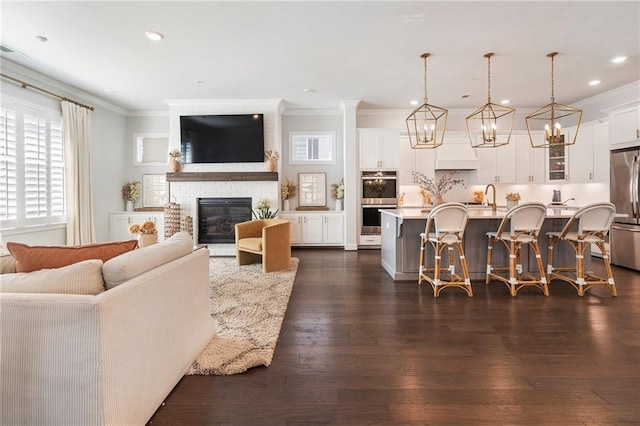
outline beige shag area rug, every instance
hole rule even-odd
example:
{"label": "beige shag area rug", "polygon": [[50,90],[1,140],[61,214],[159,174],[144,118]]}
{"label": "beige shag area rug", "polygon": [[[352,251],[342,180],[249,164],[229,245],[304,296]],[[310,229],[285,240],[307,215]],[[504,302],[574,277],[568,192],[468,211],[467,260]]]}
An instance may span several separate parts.
{"label": "beige shag area rug", "polygon": [[292,258],[290,266],[285,270],[263,274],[261,264],[238,266],[235,258],[212,257],[210,261],[211,296],[211,314],[216,326],[216,335],[190,368],[186,375],[229,375],[241,373],[250,368],[262,365],[270,366],[287,307],[299,262],[298,258]]}

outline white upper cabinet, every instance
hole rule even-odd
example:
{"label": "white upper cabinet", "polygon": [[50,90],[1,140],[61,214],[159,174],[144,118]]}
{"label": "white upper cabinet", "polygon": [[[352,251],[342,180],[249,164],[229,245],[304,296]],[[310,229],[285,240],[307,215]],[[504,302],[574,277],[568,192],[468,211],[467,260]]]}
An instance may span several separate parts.
{"label": "white upper cabinet", "polygon": [[[543,183],[546,181],[545,174],[545,153],[546,149],[532,147],[528,133],[525,135],[515,135],[516,151],[516,161],[517,183],[527,184],[528,183]],[[541,131],[539,134],[534,134],[534,137],[545,137]]]}
{"label": "white upper cabinet", "polygon": [[359,163],[360,169],[366,170],[389,169],[398,169],[399,163],[399,131],[392,129],[359,129]]}
{"label": "white upper cabinet", "polygon": [[610,136],[611,148],[615,148],[620,145],[629,142],[634,142],[640,140],[640,105],[636,105],[638,106],[626,108],[611,112],[609,119],[610,125]]}
{"label": "white upper cabinet", "polygon": [[494,148],[477,148],[476,150],[479,162],[478,177],[478,183],[484,184],[487,183],[516,183],[516,137],[512,135],[511,139],[509,144]]}
{"label": "white upper cabinet", "polygon": [[[608,182],[609,158],[609,144],[608,140],[609,134],[609,127],[607,123],[599,123],[595,122],[581,125],[578,131],[575,145],[569,145],[569,181],[573,183],[604,182]],[[571,133],[569,137],[573,137],[574,127],[566,130]]]}
{"label": "white upper cabinet", "polygon": [[435,174],[434,165],[435,167],[436,149],[412,149],[407,135],[401,135],[400,141],[398,177],[400,185],[409,185],[416,184],[410,171],[418,171],[424,173],[427,177],[434,178]]}

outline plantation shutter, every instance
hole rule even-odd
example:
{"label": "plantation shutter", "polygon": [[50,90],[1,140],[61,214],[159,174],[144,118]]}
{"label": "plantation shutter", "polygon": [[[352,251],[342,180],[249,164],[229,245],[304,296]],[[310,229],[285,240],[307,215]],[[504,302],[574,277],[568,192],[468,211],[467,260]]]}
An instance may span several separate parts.
{"label": "plantation shutter", "polygon": [[16,121],[16,112],[5,108],[0,108],[0,220],[13,220],[17,219],[17,154]]}
{"label": "plantation shutter", "polygon": [[292,150],[290,164],[312,163],[321,164],[324,162],[333,162],[334,136],[330,134],[301,134],[299,135],[292,135],[291,146]]}
{"label": "plantation shutter", "polygon": [[50,176],[49,180],[50,186],[50,210],[49,214],[52,216],[60,216],[65,214],[64,162],[63,127],[61,121],[55,122],[50,122]]}
{"label": "plantation shutter", "polygon": [[30,218],[45,217],[47,212],[47,131],[46,120],[33,115],[24,114],[24,165],[25,169],[24,184],[25,192],[24,196],[25,210],[25,218]]}

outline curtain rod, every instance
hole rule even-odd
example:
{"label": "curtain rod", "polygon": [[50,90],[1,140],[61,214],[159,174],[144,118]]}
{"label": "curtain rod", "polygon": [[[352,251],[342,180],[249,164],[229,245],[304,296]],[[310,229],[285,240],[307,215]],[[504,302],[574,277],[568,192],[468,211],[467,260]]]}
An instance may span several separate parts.
{"label": "curtain rod", "polygon": [[67,101],[77,105],[84,108],[88,109],[93,112],[95,108],[91,106],[85,105],[81,103],[54,93],[36,86],[13,77],[7,75],[3,73],[0,73],[0,77],[11,80],[14,82],[19,83],[24,89],[29,88],[42,92],[48,95],[59,99],[63,101]]}

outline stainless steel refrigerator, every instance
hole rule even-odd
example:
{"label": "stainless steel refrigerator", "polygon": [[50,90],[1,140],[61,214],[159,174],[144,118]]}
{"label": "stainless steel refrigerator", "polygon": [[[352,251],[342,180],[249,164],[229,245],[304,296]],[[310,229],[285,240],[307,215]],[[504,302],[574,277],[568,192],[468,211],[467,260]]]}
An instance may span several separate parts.
{"label": "stainless steel refrigerator", "polygon": [[617,213],[627,214],[627,217],[616,218],[611,228],[610,239],[611,263],[640,271],[640,150],[640,146],[629,149],[611,151],[610,186],[611,203],[615,204]]}

